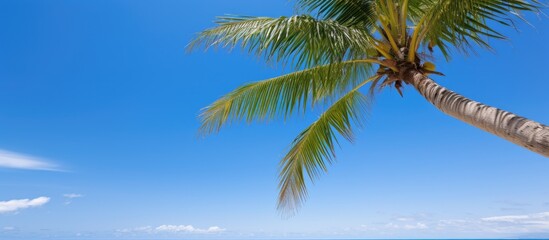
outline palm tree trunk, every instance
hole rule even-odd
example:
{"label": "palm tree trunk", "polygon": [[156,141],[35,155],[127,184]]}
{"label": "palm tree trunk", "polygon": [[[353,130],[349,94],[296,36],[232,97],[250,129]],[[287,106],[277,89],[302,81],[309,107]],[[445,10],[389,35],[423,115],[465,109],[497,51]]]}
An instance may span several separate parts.
{"label": "palm tree trunk", "polygon": [[417,70],[413,69],[407,69],[403,75],[403,80],[411,84],[431,103],[437,108],[446,114],[489,132],[544,156],[549,157],[549,127],[539,123],[503,110],[498,109],[469,99],[462,96],[441,86]]}

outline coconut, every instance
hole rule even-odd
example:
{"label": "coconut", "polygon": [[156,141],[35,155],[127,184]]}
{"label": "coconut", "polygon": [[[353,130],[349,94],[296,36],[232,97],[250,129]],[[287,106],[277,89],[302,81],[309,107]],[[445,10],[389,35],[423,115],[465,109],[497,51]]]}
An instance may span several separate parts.
{"label": "coconut", "polygon": [[435,65],[431,62],[425,62],[422,67],[424,70],[431,71],[435,71]]}

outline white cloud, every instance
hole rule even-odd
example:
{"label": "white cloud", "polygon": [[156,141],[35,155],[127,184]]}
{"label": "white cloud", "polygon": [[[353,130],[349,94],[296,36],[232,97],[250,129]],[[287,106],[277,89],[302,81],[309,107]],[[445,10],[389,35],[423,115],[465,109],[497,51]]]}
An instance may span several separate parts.
{"label": "white cloud", "polygon": [[39,158],[18,153],[16,153],[0,149],[0,167],[7,168],[26,169],[33,170],[61,171],[58,166],[47,161],[43,159]]}
{"label": "white cloud", "polygon": [[196,228],[191,225],[162,225],[157,227],[156,226],[155,230],[161,232],[177,232],[198,233],[217,233],[225,231],[226,230],[217,226],[213,226],[206,229],[204,229]]}
{"label": "white cloud", "polygon": [[150,226],[142,226],[144,227],[139,227],[131,229],[121,229],[117,230],[117,232],[122,233],[140,233],[138,232],[145,233],[152,233],[154,230],[154,228]]}
{"label": "white cloud", "polygon": [[69,194],[63,194],[63,197],[71,199],[76,198],[80,198],[85,196],[81,194],[71,193]]}
{"label": "white cloud", "polygon": [[226,231],[226,229],[216,226],[212,226],[208,228],[202,229],[204,228],[196,228],[191,225],[161,225],[156,227],[147,226],[130,229],[125,229],[117,230],[117,232],[122,233],[147,233],[151,234],[160,233],[181,233],[202,234],[209,234],[220,233]]}
{"label": "white cloud", "polygon": [[513,215],[501,216],[482,218],[483,221],[496,222],[505,222],[518,223],[532,221],[549,221],[549,212],[542,212],[540,213],[531,214],[525,215]]}
{"label": "white cloud", "polygon": [[498,230],[507,232],[511,231],[518,232],[530,232],[549,231],[549,212],[541,212],[537,213],[522,215],[512,215],[498,216],[482,218],[482,221],[488,224],[494,225]]}
{"label": "white cloud", "polygon": [[159,231],[176,232],[191,232],[195,231],[195,228],[191,225],[160,225],[162,226],[158,226],[155,230]]}
{"label": "white cloud", "polygon": [[540,212],[540,213],[513,215],[507,215],[487,217],[476,219],[470,219],[466,220],[462,219],[452,220],[442,220],[438,221],[437,230],[441,231],[452,230],[456,230],[462,232],[471,232],[493,234],[508,234],[503,236],[513,236],[514,234],[518,234],[548,232],[549,230],[549,212]]}
{"label": "white cloud", "polygon": [[407,230],[418,229],[425,229],[429,228],[426,224],[422,223],[418,223],[414,224],[407,224],[402,227]]}
{"label": "white cloud", "polygon": [[49,202],[50,198],[48,197],[37,197],[39,198],[31,199],[23,199],[4,201],[0,201],[0,213],[14,212],[19,210],[22,209],[41,206]]}
{"label": "white cloud", "polygon": [[381,223],[381,222],[369,224],[368,225],[364,224],[359,227],[361,228],[354,229],[361,233],[370,232],[376,234],[381,234],[385,235],[387,234],[391,235],[400,233],[404,233],[409,234],[413,232],[423,232],[431,228],[430,227],[429,224],[422,222],[416,222],[408,219],[404,221],[393,222]]}
{"label": "white cloud", "polygon": [[13,231],[17,228],[10,226],[5,226],[7,227],[3,227],[2,230],[3,231],[7,231],[5,232],[9,231]]}
{"label": "white cloud", "polygon": [[145,226],[143,227],[133,228],[117,229],[116,232],[119,233],[151,233],[153,230],[154,229],[150,226]]}
{"label": "white cloud", "polygon": [[509,215],[507,216],[502,216],[490,217],[482,218],[481,220],[489,222],[510,222],[508,223],[520,222],[520,221],[529,219],[529,216],[527,215]]}
{"label": "white cloud", "polygon": [[351,228],[350,232],[355,231],[361,235],[368,234],[372,236],[386,238],[385,236],[396,237],[396,238],[413,236],[419,238],[429,237],[452,236],[464,238],[478,237],[489,238],[508,238],[536,236],[549,236],[549,212],[538,212],[540,213],[508,215],[491,216],[475,218],[457,219],[439,219],[427,218],[419,221],[408,217],[399,217],[386,222],[373,222],[363,225],[359,228]]}
{"label": "white cloud", "polygon": [[410,230],[427,229],[429,228],[425,223],[417,222],[419,223],[411,224],[403,224],[389,223],[384,226],[385,229],[395,229]]}
{"label": "white cloud", "polygon": [[67,198],[65,199],[67,200],[63,203],[66,205],[67,205],[71,204],[73,199],[85,197],[83,196],[85,195],[73,193],[68,193],[70,194],[63,194],[63,197]]}
{"label": "white cloud", "polygon": [[207,232],[212,233],[217,233],[226,231],[226,229],[218,227],[219,226],[211,226],[213,227],[209,227],[207,230]]}

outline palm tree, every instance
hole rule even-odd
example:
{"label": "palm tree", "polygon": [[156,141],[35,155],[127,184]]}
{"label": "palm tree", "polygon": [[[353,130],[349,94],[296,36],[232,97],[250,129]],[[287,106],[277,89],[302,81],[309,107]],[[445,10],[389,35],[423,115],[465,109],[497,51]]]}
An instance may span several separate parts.
{"label": "palm tree", "polygon": [[[206,134],[218,132],[222,127],[236,121],[268,120],[288,117],[294,113],[302,113],[308,108],[319,105],[326,108],[318,119],[298,135],[293,142],[289,151],[280,163],[280,175],[278,208],[292,214],[307,197],[306,183],[327,170],[327,166],[335,158],[334,149],[339,135],[348,140],[353,141],[353,128],[360,126],[373,94],[387,86],[393,86],[401,94],[402,85],[411,85],[428,101],[444,113],[545,156],[549,157],[549,127],[506,111],[475,102],[441,86],[428,76],[435,74],[441,75],[427,59],[431,59],[435,47],[447,60],[453,52],[467,53],[478,47],[490,49],[488,39],[505,39],[503,35],[495,29],[496,25],[513,26],[513,18],[523,19],[520,12],[538,12],[542,4],[533,0],[296,0],[298,9],[313,15],[304,14],[288,17],[271,18],[267,17],[231,16],[219,17],[216,27],[202,31],[188,48],[218,46],[231,48],[240,46],[270,62],[290,65],[296,71],[279,77],[246,84],[227,94],[204,109],[200,116],[202,132]],[[368,91],[359,91],[368,84]]]}

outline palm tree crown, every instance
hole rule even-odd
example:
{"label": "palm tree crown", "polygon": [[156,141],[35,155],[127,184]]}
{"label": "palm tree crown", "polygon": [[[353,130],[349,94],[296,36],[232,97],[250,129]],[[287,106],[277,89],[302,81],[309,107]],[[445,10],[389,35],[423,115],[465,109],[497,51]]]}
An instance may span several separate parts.
{"label": "palm tree crown", "polygon": [[[405,84],[415,84],[406,75],[407,70],[413,69],[424,75],[437,74],[432,63],[426,61],[436,47],[448,60],[453,52],[468,53],[478,47],[490,49],[488,40],[492,38],[505,39],[504,35],[495,30],[495,25],[513,26],[513,20],[521,18],[520,12],[530,11],[537,12],[541,6],[538,1],[516,0],[295,0],[300,12],[310,13],[287,17],[272,18],[266,17],[231,16],[219,17],[216,27],[202,31],[188,48],[218,46],[231,48],[240,46],[253,54],[264,57],[265,61],[288,64],[297,71],[285,75],[244,85],[229,93],[204,109],[200,116],[202,125],[201,129],[204,134],[217,132],[224,126],[234,121],[251,121],[284,118],[316,105],[326,106],[326,110],[318,119],[296,137],[289,151],[280,163],[279,209],[292,213],[300,206],[307,196],[306,185],[307,179],[313,180],[321,173],[327,171],[327,166],[335,158],[334,149],[339,135],[348,140],[353,141],[353,128],[361,125],[372,93],[386,86],[394,86],[401,95],[400,88]],[[359,89],[368,84],[370,90],[362,93]]]}

